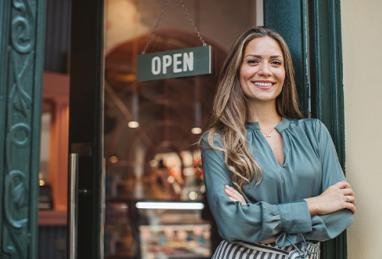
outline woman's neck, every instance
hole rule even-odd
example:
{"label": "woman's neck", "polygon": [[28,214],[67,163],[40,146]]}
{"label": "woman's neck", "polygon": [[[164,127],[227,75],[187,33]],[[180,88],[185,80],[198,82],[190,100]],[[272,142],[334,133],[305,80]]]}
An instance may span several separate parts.
{"label": "woman's neck", "polygon": [[273,126],[279,122],[282,118],[277,112],[275,103],[264,103],[260,104],[256,104],[248,105],[248,121],[253,122],[259,122],[259,124],[266,127],[271,126]]}

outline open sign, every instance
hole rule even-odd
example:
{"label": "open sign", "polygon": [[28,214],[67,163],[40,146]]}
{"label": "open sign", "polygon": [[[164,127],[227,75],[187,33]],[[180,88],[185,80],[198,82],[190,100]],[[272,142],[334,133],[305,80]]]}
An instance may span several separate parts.
{"label": "open sign", "polygon": [[155,80],[157,79],[181,77],[192,76],[196,75],[209,74],[211,73],[211,46],[204,46],[202,47],[181,49],[159,52],[144,54],[138,56],[138,64],[137,77],[139,81]]}

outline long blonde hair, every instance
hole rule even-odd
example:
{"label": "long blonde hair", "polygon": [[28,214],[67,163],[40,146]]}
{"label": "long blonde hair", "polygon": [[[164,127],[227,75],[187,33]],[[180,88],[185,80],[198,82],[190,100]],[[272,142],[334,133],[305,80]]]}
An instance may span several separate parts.
{"label": "long blonde hair", "polygon": [[[231,179],[238,189],[242,190],[243,184],[251,182],[255,178],[257,183],[261,182],[262,174],[261,169],[256,160],[250,152],[246,140],[246,130],[245,126],[248,116],[248,112],[246,102],[246,98],[241,88],[239,78],[239,73],[243,58],[243,54],[248,43],[255,38],[266,37],[270,37],[277,41],[283,53],[286,74],[282,91],[276,100],[276,109],[279,115],[283,117],[294,118],[301,118],[303,117],[299,107],[298,97],[295,83],[293,63],[289,49],[283,38],[277,33],[267,28],[261,27],[255,27],[245,32],[236,40],[227,57],[222,68],[216,94],[214,99],[212,115],[212,121],[209,127],[207,140],[210,147],[224,152],[225,163],[231,174]],[[216,133],[220,135],[223,146],[219,147],[213,144]]]}

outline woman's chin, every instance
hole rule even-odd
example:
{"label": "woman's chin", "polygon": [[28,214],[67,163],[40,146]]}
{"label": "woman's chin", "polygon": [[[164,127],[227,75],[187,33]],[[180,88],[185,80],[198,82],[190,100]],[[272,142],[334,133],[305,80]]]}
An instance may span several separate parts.
{"label": "woman's chin", "polygon": [[247,96],[248,100],[251,102],[259,102],[259,103],[274,102],[276,100],[277,96],[272,94],[273,95],[267,95],[261,94],[263,95],[255,95]]}

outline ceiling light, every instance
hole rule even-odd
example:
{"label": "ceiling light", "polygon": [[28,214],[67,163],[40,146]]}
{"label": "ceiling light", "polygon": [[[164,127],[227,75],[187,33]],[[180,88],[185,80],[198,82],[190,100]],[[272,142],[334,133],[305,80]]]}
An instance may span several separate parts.
{"label": "ceiling light", "polygon": [[133,121],[129,121],[128,123],[128,127],[131,128],[138,128],[139,126],[139,122],[137,121],[131,120]]}
{"label": "ceiling light", "polygon": [[182,210],[201,210],[204,208],[204,204],[200,202],[137,202],[135,206],[139,209],[163,209]]}
{"label": "ceiling light", "polygon": [[193,134],[197,135],[202,133],[202,129],[199,127],[193,127],[191,130],[192,134]]}

